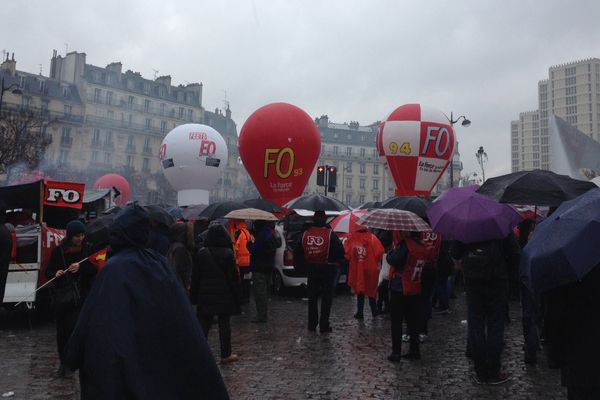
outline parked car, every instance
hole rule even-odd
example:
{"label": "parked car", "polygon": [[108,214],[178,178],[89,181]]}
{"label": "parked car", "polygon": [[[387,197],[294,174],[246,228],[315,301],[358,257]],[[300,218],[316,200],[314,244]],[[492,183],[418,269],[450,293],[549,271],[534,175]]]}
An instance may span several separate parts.
{"label": "parked car", "polygon": [[[277,293],[283,293],[286,289],[298,287],[305,287],[307,282],[307,271],[302,266],[294,264],[293,247],[300,236],[312,222],[313,211],[296,209],[296,214],[291,216],[287,216],[281,221],[277,223],[275,229],[282,238],[280,247],[277,249],[275,257],[275,266],[272,279],[273,283],[273,290]],[[339,283],[345,283],[347,280],[347,269],[342,271],[339,279]],[[331,220],[341,213],[336,211],[327,211],[326,214]]]}

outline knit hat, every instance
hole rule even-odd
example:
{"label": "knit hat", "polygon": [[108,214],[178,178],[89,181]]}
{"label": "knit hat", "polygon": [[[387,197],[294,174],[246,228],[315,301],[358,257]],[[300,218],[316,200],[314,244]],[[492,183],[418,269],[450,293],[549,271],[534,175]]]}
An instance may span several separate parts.
{"label": "knit hat", "polygon": [[67,224],[66,229],[67,236],[68,238],[72,238],[74,236],[82,233],[85,234],[86,230],[85,226],[81,221],[77,220],[72,220]]}

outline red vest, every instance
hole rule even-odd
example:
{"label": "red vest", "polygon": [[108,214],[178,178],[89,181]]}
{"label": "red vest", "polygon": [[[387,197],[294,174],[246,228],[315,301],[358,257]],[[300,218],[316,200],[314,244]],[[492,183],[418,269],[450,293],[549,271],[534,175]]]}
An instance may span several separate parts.
{"label": "red vest", "polygon": [[329,228],[319,227],[312,227],[303,234],[302,243],[305,259],[308,263],[317,264],[327,264],[329,254],[331,230]]}
{"label": "red vest", "polygon": [[419,295],[421,292],[421,277],[423,268],[430,252],[426,246],[411,239],[406,239],[405,242],[408,249],[408,258],[403,270],[400,275],[401,275],[403,295],[407,296],[414,295]]}

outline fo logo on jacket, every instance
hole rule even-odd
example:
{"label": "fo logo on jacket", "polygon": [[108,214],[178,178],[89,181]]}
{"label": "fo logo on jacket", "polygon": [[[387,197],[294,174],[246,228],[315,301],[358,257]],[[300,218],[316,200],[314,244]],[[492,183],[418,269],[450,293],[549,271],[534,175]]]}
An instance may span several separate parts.
{"label": "fo logo on jacket", "polygon": [[306,261],[313,264],[326,264],[328,260],[330,241],[331,229],[320,227],[312,227],[304,233],[302,239],[302,244]]}

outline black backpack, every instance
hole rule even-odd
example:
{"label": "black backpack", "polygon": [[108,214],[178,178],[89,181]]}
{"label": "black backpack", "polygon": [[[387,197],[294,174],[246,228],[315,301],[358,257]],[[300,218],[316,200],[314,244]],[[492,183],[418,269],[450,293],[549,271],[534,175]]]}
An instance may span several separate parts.
{"label": "black backpack", "polygon": [[463,262],[463,273],[466,280],[491,280],[494,276],[495,265],[502,262],[499,248],[496,241],[490,241],[469,245],[468,247]]}

